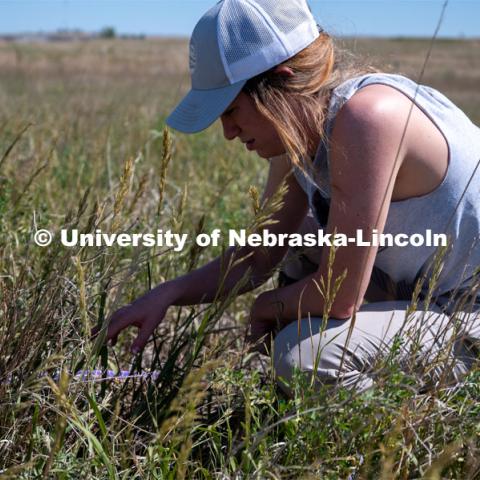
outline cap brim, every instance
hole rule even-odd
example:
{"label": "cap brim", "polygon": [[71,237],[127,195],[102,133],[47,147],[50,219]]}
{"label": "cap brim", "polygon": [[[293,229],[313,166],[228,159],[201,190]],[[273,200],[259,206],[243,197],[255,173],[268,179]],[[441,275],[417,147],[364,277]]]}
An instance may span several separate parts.
{"label": "cap brim", "polygon": [[203,130],[207,128],[221,115],[240,92],[247,81],[245,80],[221,88],[209,90],[200,90],[192,89],[183,99],[169,116],[166,121],[167,125],[175,129],[185,133],[195,133]]}

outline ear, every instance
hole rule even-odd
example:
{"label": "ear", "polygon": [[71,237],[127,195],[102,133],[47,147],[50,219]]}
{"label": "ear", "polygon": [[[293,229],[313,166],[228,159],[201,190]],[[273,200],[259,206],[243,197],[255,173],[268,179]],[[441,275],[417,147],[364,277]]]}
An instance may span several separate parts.
{"label": "ear", "polygon": [[281,76],[289,77],[293,77],[295,75],[292,69],[289,67],[285,65],[277,65],[273,70],[273,72]]}

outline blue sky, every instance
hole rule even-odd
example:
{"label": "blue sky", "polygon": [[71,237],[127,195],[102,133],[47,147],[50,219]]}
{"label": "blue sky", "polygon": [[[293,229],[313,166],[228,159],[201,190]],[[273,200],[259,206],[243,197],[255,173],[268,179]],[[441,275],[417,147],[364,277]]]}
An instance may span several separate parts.
{"label": "blue sky", "polygon": [[[217,0],[0,0],[0,34],[21,32],[54,31],[58,29],[73,29],[77,28],[87,31],[97,31],[106,26],[113,26],[117,32],[188,36],[200,16],[210,7],[215,4]],[[432,36],[438,20],[444,0],[310,0],[309,2],[318,21],[330,32],[337,35],[362,36],[368,35],[383,36]],[[480,0],[450,0],[439,36],[444,37],[480,37]]]}

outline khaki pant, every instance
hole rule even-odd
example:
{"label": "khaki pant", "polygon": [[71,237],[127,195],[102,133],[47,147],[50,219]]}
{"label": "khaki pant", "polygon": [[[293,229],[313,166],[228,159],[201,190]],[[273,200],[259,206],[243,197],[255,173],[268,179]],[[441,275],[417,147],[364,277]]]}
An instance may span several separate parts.
{"label": "khaki pant", "polygon": [[[418,371],[423,370],[421,377],[425,386],[459,381],[475,364],[479,355],[480,335],[480,300],[464,302],[463,307],[466,311],[456,312],[455,303],[449,301],[449,297],[436,299],[437,304],[407,314],[411,297],[412,289],[405,285],[394,284],[382,271],[374,269],[366,296],[369,303],[362,306],[353,319],[345,320],[328,319],[325,324],[321,318],[311,318],[293,322],[281,330],[275,338],[273,357],[276,374],[280,385],[287,394],[292,394],[289,384],[296,369],[308,375],[314,385],[327,384],[339,384],[361,392],[372,386],[381,366],[392,352],[393,345],[397,350],[397,359],[406,372],[415,371],[418,379]],[[280,276],[284,283],[290,283],[300,279],[316,270],[320,259],[320,250],[309,249],[305,251],[290,251]],[[304,225],[303,231],[311,230],[312,225]]]}
{"label": "khaki pant", "polygon": [[458,382],[471,368],[476,361],[480,342],[480,313],[462,313],[450,318],[438,309],[431,309],[427,311],[416,311],[407,315],[408,301],[372,303],[362,306],[355,319],[345,320],[328,319],[324,326],[321,318],[302,319],[298,322],[293,322],[280,331],[274,341],[274,364],[279,384],[288,395],[292,394],[289,384],[295,369],[307,374],[315,385],[337,383],[360,392],[372,386],[386,359],[392,352],[392,345],[396,347],[396,357],[405,372],[422,372],[423,386]]}

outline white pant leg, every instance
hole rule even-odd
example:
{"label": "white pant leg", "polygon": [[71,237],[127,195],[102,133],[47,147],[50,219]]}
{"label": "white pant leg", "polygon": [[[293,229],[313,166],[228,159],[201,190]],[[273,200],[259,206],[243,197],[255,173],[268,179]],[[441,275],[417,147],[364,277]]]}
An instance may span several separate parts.
{"label": "white pant leg", "polygon": [[473,363],[472,357],[461,341],[455,341],[450,352],[447,348],[451,337],[459,330],[468,329],[470,338],[480,339],[480,315],[467,315],[461,320],[443,315],[440,310],[418,311],[411,313],[406,322],[406,313],[409,303],[405,301],[381,302],[364,305],[356,315],[355,323],[347,347],[345,347],[351,320],[341,320],[329,319],[322,330],[322,318],[303,319],[299,322],[293,322],[279,332],[275,339],[274,350],[274,365],[280,385],[288,395],[292,393],[282,380],[290,382],[295,368],[312,376],[315,384],[334,384],[338,382],[345,387],[363,391],[372,385],[375,377],[375,363],[389,353],[396,335],[401,340],[400,355],[400,362],[420,362],[428,367],[430,380],[436,381],[447,374],[449,381],[458,381]]}

